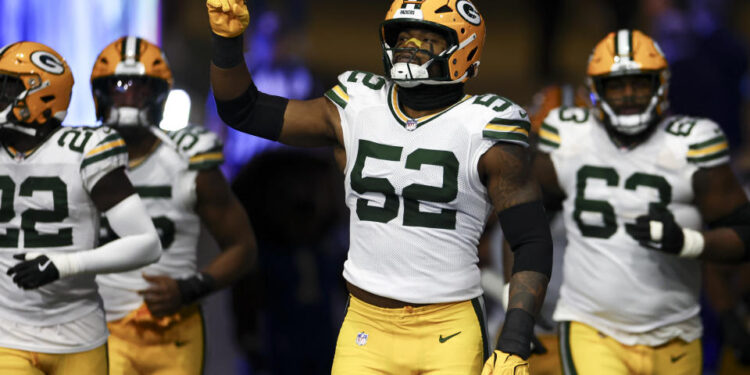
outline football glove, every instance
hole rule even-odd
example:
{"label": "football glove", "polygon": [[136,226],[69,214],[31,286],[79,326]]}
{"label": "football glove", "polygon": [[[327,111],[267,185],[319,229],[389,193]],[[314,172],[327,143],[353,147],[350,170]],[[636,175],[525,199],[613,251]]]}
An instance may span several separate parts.
{"label": "football glove", "polygon": [[249,12],[244,0],[207,0],[206,4],[208,11],[209,20],[212,31],[217,35],[228,38],[232,38],[243,34],[249,23]]}
{"label": "football glove", "polygon": [[672,213],[663,206],[654,204],[650,206],[648,215],[643,215],[636,218],[635,224],[626,224],[626,231],[642,246],[651,249],[683,257],[692,258],[698,257],[702,253],[705,242],[703,236],[700,232],[691,229],[679,227]]}
{"label": "football glove", "polygon": [[481,375],[525,375],[529,374],[529,365],[527,361],[516,355],[503,352],[499,350],[495,350],[485,363]]}
{"label": "football glove", "polygon": [[61,277],[57,267],[49,257],[45,255],[21,253],[12,257],[22,261],[6,271],[8,275],[13,277],[13,282],[23,289],[34,289],[58,280]]}

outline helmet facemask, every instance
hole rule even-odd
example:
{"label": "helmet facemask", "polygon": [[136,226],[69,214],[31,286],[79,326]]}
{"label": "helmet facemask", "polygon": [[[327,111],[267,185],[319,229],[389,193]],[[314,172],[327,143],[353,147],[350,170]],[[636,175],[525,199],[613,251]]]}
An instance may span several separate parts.
{"label": "helmet facemask", "polygon": [[[0,128],[13,130],[33,137],[37,135],[39,125],[34,122],[24,122],[30,118],[26,100],[28,95],[49,86],[49,82],[43,85],[39,76],[35,74],[25,74],[20,77],[16,74],[0,74]],[[35,86],[27,88],[23,81],[29,82]]]}
{"label": "helmet facemask", "polygon": [[[659,72],[635,72],[624,74],[616,74],[591,78],[592,96],[608,125],[618,132],[627,135],[635,135],[647,129],[659,119],[661,113],[665,112],[668,101],[664,100],[667,88],[666,79],[662,80]],[[629,92],[625,93],[627,84]]]}
{"label": "helmet facemask", "polygon": [[163,108],[169,92],[169,85],[166,81],[153,77],[141,75],[114,75],[94,79],[92,83],[93,93],[97,103],[97,112],[102,114],[102,121],[103,125],[124,127],[133,126],[141,126],[145,127],[159,124],[163,114]]}

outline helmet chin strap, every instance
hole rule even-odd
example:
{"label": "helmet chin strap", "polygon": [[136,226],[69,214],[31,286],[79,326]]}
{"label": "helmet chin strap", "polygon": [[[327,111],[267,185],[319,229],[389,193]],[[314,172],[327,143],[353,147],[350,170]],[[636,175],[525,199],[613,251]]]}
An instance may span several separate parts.
{"label": "helmet chin strap", "polygon": [[146,110],[133,107],[112,107],[110,110],[109,115],[103,125],[124,127],[131,126],[138,126],[147,127],[151,125],[148,118],[148,114]]}
{"label": "helmet chin strap", "polygon": [[617,130],[618,132],[629,135],[635,135],[645,130],[653,120],[656,107],[658,104],[658,98],[663,92],[663,88],[660,88],[655,95],[652,96],[648,106],[644,111],[638,114],[626,115],[618,115],[606,101],[600,98],[602,108],[608,117],[613,128]]}
{"label": "helmet chin strap", "polygon": [[[10,104],[0,112],[0,128],[5,129],[9,129],[14,130],[27,135],[34,137],[37,135],[37,129],[33,127],[29,127],[21,125],[16,124],[11,120],[14,104]],[[26,90],[18,97],[25,96]]]}

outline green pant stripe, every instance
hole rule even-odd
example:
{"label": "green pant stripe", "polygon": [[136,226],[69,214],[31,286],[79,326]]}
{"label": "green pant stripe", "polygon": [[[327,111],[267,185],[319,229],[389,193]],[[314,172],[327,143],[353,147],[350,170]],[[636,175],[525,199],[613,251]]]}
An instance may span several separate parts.
{"label": "green pant stripe", "polygon": [[577,375],[577,371],[576,371],[572,356],[570,344],[570,322],[562,322],[559,327],[560,329],[559,341],[560,352],[560,356],[562,364],[562,370],[565,375]]}
{"label": "green pant stripe", "polygon": [[488,359],[490,351],[485,318],[482,303],[479,298],[482,297],[478,297],[471,300],[472,305],[479,322],[482,337],[483,353],[483,361],[486,361]]}

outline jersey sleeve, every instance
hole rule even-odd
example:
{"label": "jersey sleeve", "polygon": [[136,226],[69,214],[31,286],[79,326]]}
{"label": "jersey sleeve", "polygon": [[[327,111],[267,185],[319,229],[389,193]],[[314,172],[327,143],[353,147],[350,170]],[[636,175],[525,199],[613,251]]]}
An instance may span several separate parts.
{"label": "jersey sleeve", "polygon": [[352,71],[348,71],[343,73],[338,76],[337,84],[327,91],[324,95],[335,104],[342,109],[345,109],[349,102],[349,98],[348,89],[346,83],[347,77],[353,73]]}
{"label": "jersey sleeve", "polygon": [[525,147],[529,147],[529,134],[531,126],[527,113],[524,109],[507,99],[493,95],[485,95],[475,100],[475,104],[482,104],[492,109],[493,113],[491,118],[484,127],[482,133],[483,138],[489,140],[519,144]]}
{"label": "jersey sleeve", "polygon": [[559,117],[559,109],[554,109],[550,111],[541,124],[539,131],[539,138],[538,149],[542,152],[547,153],[551,153],[560,147],[561,141],[559,129],[559,125],[557,120]]}
{"label": "jersey sleeve", "polygon": [[[127,166],[128,160],[128,155],[126,145],[124,141],[119,134],[114,129],[105,126],[93,129],[91,137],[84,146],[83,156],[80,166],[81,175],[85,189],[90,192],[99,180],[110,172],[118,168]],[[83,131],[91,131],[89,130],[80,130]]]}
{"label": "jersey sleeve", "polygon": [[188,170],[204,170],[214,168],[219,166],[224,163],[223,144],[220,138],[214,133],[202,127],[196,126],[192,126],[173,132],[169,133],[169,137],[172,139],[179,152],[188,159]]}
{"label": "jersey sleeve", "polygon": [[[728,163],[730,159],[728,142],[724,133],[716,123],[707,119],[696,119],[684,118],[670,125],[670,130],[680,129],[688,133],[686,137],[687,143],[687,162],[701,168],[707,168],[716,166],[722,164]],[[692,128],[688,132],[687,128]]]}

